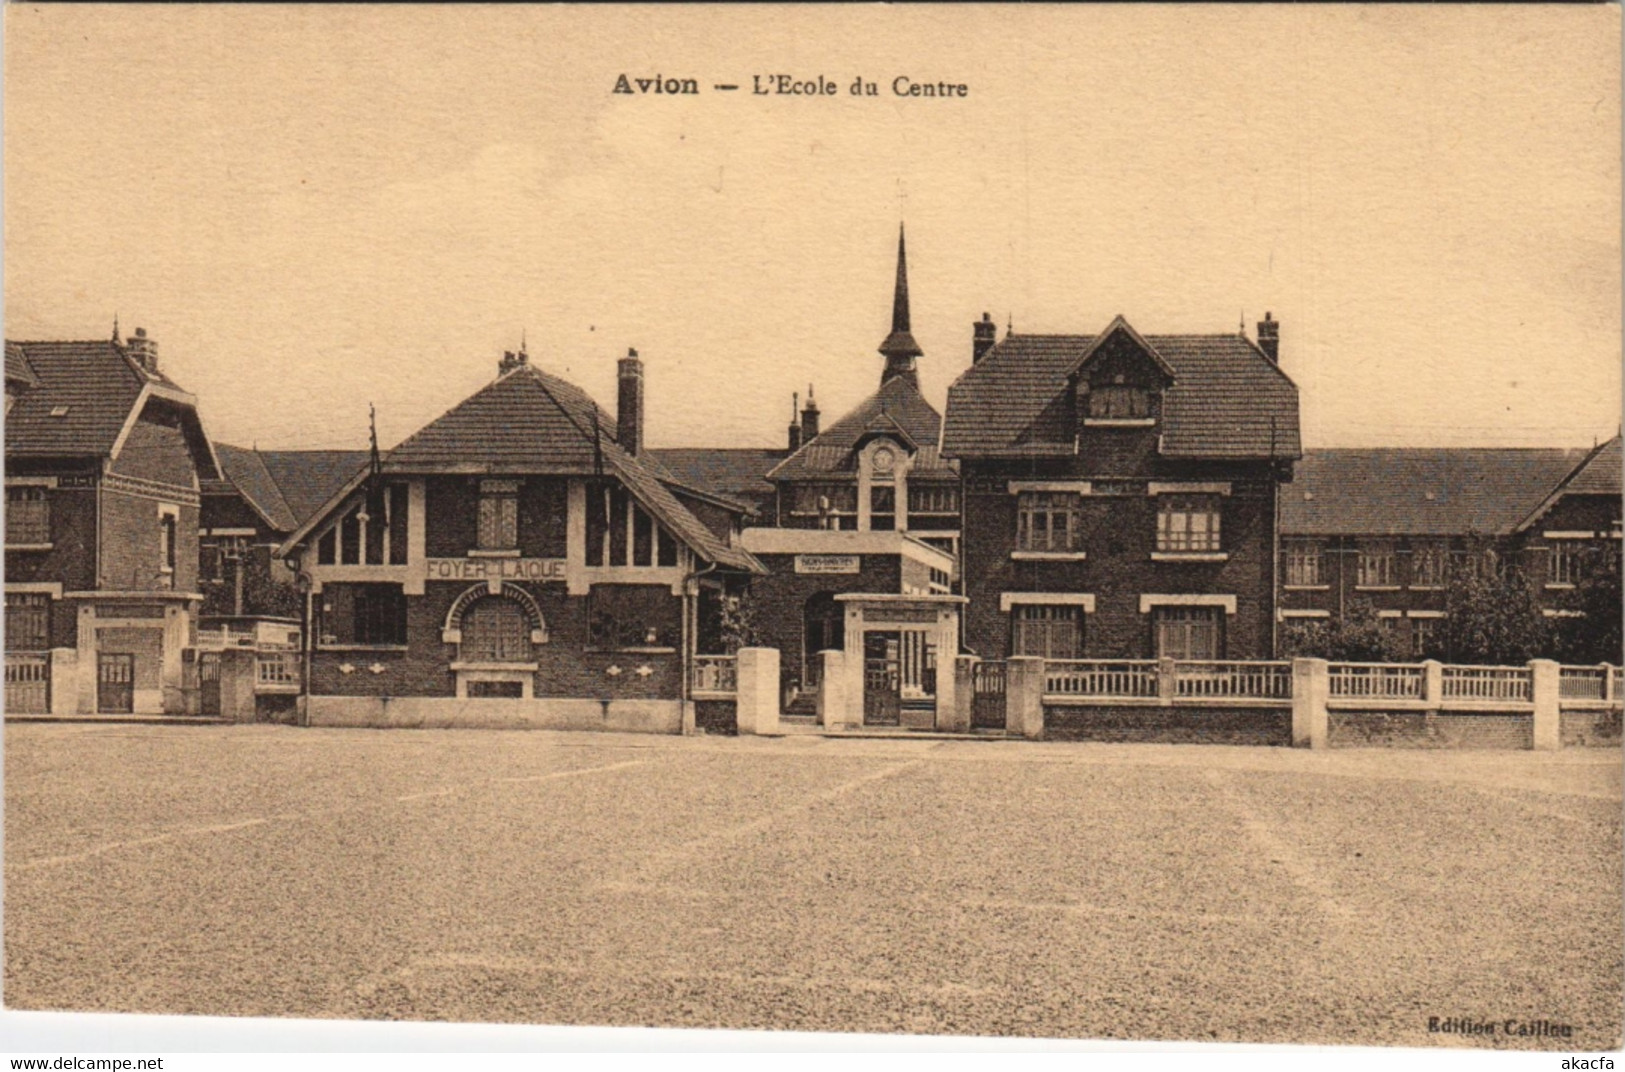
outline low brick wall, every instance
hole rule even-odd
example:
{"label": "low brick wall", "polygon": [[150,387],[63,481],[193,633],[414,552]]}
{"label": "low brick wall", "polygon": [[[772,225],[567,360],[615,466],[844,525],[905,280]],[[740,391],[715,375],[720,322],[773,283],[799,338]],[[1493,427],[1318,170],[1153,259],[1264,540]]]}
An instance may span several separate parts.
{"label": "low brick wall", "polygon": [[1533,715],[1528,713],[1473,713],[1418,711],[1407,712],[1335,711],[1328,712],[1328,746],[1333,747],[1375,747],[1459,749],[1515,749],[1528,750],[1533,748]]}
{"label": "low brick wall", "polygon": [[1215,744],[1258,746],[1291,746],[1291,710],[1285,707],[1251,708],[1246,707],[1065,705],[1044,705],[1044,737],[1051,740]]}
{"label": "low brick wall", "polygon": [[737,709],[736,702],[732,700],[695,700],[694,704],[695,728],[707,734],[724,735],[737,735]]}
{"label": "low brick wall", "polygon": [[542,698],[538,699],[485,698],[465,699],[435,697],[310,696],[307,700],[307,724],[311,726],[352,727],[471,728],[596,730],[677,734],[682,733],[682,715],[679,701],[646,699],[608,700]]}
{"label": "low brick wall", "polygon": [[1563,747],[1619,747],[1622,742],[1622,712],[1617,709],[1570,709],[1561,711],[1561,738]]}

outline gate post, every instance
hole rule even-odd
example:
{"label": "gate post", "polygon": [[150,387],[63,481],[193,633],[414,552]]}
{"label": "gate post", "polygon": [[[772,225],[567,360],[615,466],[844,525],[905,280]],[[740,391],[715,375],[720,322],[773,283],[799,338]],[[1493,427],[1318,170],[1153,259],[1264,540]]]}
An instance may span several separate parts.
{"label": "gate post", "polygon": [[847,687],[844,650],[832,649],[819,652],[814,656],[820,660],[821,679],[816,704],[818,723],[826,729],[844,729],[849,721],[847,716],[849,700]]}
{"label": "gate post", "polygon": [[1531,694],[1533,702],[1533,746],[1534,750],[1551,751],[1561,750],[1560,670],[1558,662],[1546,659],[1530,660]]}
{"label": "gate post", "polygon": [[257,654],[253,649],[239,648],[226,648],[220,652],[220,716],[233,722],[254,722],[256,717],[255,688],[257,668]]}
{"label": "gate post", "polygon": [[1292,742],[1295,747],[1326,748],[1328,741],[1328,722],[1327,701],[1329,693],[1329,665],[1327,660],[1312,658],[1293,658],[1292,663]]}
{"label": "gate post", "polygon": [[773,648],[742,648],[737,651],[736,710],[737,731],[741,735],[777,735],[779,731],[780,652]]}
{"label": "gate post", "polygon": [[954,667],[955,686],[952,705],[947,708],[939,707],[938,717],[940,727],[944,732],[967,733],[971,730],[972,708],[975,701],[975,667],[980,661],[977,656],[962,655],[956,657]]}
{"label": "gate post", "polygon": [[1045,660],[1035,656],[1013,656],[1008,661],[1006,708],[1006,727],[1008,733],[1019,733],[1030,739],[1042,738],[1044,730],[1043,693],[1045,678]]}
{"label": "gate post", "polygon": [[71,715],[79,712],[78,649],[73,648],[53,648],[50,652],[49,713],[56,715]]}

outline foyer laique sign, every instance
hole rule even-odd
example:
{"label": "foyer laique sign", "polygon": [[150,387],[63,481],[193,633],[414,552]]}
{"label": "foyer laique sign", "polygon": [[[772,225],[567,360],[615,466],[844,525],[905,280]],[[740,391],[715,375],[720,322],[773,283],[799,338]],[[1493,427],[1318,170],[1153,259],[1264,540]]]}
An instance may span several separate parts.
{"label": "foyer laique sign", "polygon": [[431,581],[523,581],[540,583],[566,580],[566,560],[562,558],[466,558],[428,558],[427,563],[427,579]]}

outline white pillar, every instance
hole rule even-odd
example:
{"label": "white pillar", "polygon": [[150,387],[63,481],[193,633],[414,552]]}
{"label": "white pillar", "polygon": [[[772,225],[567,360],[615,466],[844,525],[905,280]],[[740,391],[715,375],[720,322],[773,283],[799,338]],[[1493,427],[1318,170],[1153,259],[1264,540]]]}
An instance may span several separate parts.
{"label": "white pillar", "polygon": [[974,699],[974,682],[975,666],[981,661],[974,655],[960,655],[955,660],[955,686],[954,701],[951,706],[943,705],[939,699],[938,726],[946,732],[969,733],[971,728]]}
{"label": "white pillar", "polygon": [[771,648],[740,648],[737,653],[736,716],[738,734],[743,735],[776,735],[779,731],[779,650]]}
{"label": "white pillar", "polygon": [[1294,747],[1326,748],[1328,744],[1328,722],[1327,701],[1329,694],[1329,678],[1328,663],[1325,659],[1307,658],[1293,658],[1292,663],[1292,738]]}
{"label": "white pillar", "polygon": [[1561,749],[1560,674],[1559,664],[1553,660],[1537,659],[1529,663],[1533,704],[1533,746],[1534,750],[1553,751]]}
{"label": "white pillar", "polygon": [[1443,691],[1442,665],[1439,661],[1430,659],[1423,662],[1424,676],[1422,700],[1429,711],[1435,711],[1442,707]]}
{"label": "white pillar", "polygon": [[849,705],[850,701],[845,663],[846,657],[844,651],[831,649],[818,652],[814,657],[820,660],[820,683],[816,704],[818,723],[827,729],[843,729],[854,720],[849,717]]}
{"label": "white pillar", "polygon": [[70,715],[78,713],[79,686],[78,663],[78,650],[73,648],[53,648],[50,653],[50,689],[49,710],[52,715]]}
{"label": "white pillar", "polygon": [[1006,726],[1008,733],[1018,733],[1030,739],[1042,738],[1044,729],[1043,692],[1045,674],[1043,658],[1033,656],[1014,656],[1008,660]]}

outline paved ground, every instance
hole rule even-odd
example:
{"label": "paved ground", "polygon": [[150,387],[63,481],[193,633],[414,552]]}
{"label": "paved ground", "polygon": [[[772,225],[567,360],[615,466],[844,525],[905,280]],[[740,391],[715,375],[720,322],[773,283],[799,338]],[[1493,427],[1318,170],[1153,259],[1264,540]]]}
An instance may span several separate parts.
{"label": "paved ground", "polygon": [[[1576,1037],[1543,1045],[1581,1051],[1621,1043],[1621,765],[1618,751],[1532,753],[1332,752],[1180,746],[673,738],[553,733],[16,724],[6,727],[5,998],[13,1008],[1413,1045],[1538,1045],[1504,1033],[1505,1020],[1569,1023]],[[1495,1022],[1492,1037],[1429,1034],[1429,1016]]]}

